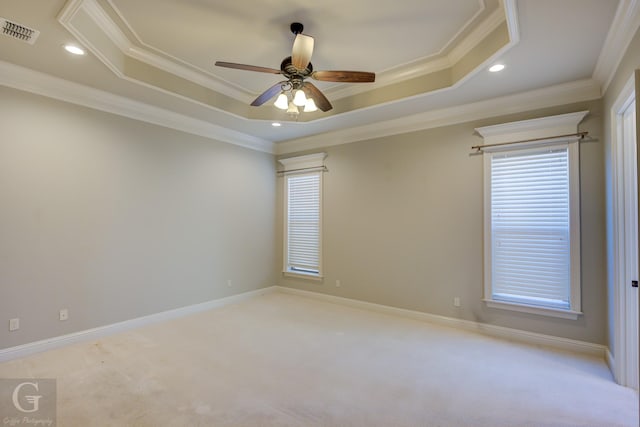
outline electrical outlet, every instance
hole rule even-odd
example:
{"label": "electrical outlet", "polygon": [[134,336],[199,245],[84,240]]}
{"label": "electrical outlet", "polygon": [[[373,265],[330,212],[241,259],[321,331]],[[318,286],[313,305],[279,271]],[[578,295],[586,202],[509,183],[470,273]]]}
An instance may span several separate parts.
{"label": "electrical outlet", "polygon": [[19,318],[14,318],[9,320],[9,331],[15,331],[19,329]]}
{"label": "electrical outlet", "polygon": [[453,305],[456,307],[460,307],[461,306],[460,297],[454,297]]}
{"label": "electrical outlet", "polygon": [[336,280],[335,282],[335,286],[337,287],[341,287],[341,282],[340,280]]}
{"label": "electrical outlet", "polygon": [[68,314],[68,309],[61,309],[59,312],[59,319],[60,321],[64,321],[68,319],[69,313]]}

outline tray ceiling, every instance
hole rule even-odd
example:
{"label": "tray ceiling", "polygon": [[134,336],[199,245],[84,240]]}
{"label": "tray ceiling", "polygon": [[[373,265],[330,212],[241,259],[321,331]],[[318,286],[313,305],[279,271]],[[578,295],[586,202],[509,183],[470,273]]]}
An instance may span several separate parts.
{"label": "tray ceiling", "polygon": [[246,118],[268,119],[280,114],[267,106],[247,110],[244,106],[279,79],[273,75],[214,67],[215,59],[278,68],[281,60],[290,54],[293,38],[288,28],[291,20],[304,21],[306,33],[315,36],[316,46],[312,60],[316,69],[338,69],[374,71],[378,76],[376,84],[317,83],[331,99],[335,107],[330,113],[305,114],[295,120],[310,120],[360,109],[448,87],[465,78],[475,67],[506,46],[517,42],[517,33],[508,31],[506,7],[497,0],[462,0],[430,1],[406,0],[406,7],[398,8],[394,3],[371,7],[368,1],[357,0],[343,4],[335,0],[302,6],[278,7],[272,2],[253,2],[250,9],[244,2],[213,6],[201,1],[140,0],[135,2],[120,0],[71,0],[59,15],[59,22],[79,39],[119,77],[140,82]]}
{"label": "tray ceiling", "polygon": [[[5,0],[0,16],[41,32],[33,45],[8,37],[0,37],[0,84],[266,151],[289,152],[477,118],[596,98],[605,90],[619,58],[640,25],[640,2],[625,0],[401,0],[373,4],[365,0],[310,2],[294,0],[247,0],[239,3],[201,0]],[[259,108],[248,105],[257,95],[278,81],[280,76],[214,67],[215,60],[278,68],[281,60],[290,55],[293,39],[289,26],[294,20],[305,24],[304,33],[313,36],[316,42],[312,61],[315,70],[359,70],[376,72],[375,84],[317,83],[335,108],[327,113],[304,113],[294,118],[267,103]],[[60,46],[71,41],[84,46],[90,54],[71,58]],[[488,73],[487,68],[498,60],[507,66],[502,73]],[[283,124],[278,129],[270,126],[274,120]]]}

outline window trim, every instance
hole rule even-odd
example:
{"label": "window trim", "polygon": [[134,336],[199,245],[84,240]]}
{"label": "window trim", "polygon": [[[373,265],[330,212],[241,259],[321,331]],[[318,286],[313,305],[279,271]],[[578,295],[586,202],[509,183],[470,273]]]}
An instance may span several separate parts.
{"label": "window trim", "polygon": [[[581,305],[580,250],[580,188],[579,139],[575,137],[558,138],[548,135],[564,135],[576,132],[578,124],[586,115],[588,111],[581,112],[480,128],[475,129],[485,140],[485,144],[541,138],[548,138],[519,144],[484,148],[483,151],[487,153],[484,157],[484,294],[483,300],[487,307],[575,320],[582,314]],[[517,302],[492,299],[492,277],[491,194],[491,160],[493,153],[523,151],[530,149],[536,149],[547,147],[567,147],[569,167],[569,193],[570,283],[569,309],[546,307]]]}
{"label": "window trim", "polygon": [[[284,202],[283,207],[283,269],[282,273],[284,276],[319,281],[323,280],[323,182],[324,160],[326,157],[326,152],[307,155],[278,160],[284,167],[283,173],[284,177],[283,184],[283,198]],[[311,175],[319,175],[319,221],[318,244],[318,273],[293,270],[288,266],[288,244],[289,240],[288,213],[289,198],[288,185],[288,180],[290,176]]]}

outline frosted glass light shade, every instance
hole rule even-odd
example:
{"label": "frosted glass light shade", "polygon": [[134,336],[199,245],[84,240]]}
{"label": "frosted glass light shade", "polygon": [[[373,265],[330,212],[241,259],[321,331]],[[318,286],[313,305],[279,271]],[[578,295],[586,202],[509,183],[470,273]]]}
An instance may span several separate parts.
{"label": "frosted glass light shade", "polygon": [[307,98],[303,112],[313,112],[318,110],[318,109],[313,99],[311,98]]}
{"label": "frosted glass light shade", "polygon": [[307,100],[303,90],[297,89],[294,96],[293,103],[297,106],[305,106]]}
{"label": "frosted glass light shade", "polygon": [[292,114],[299,114],[299,111],[297,106],[292,102],[290,102],[288,108],[287,113]]}
{"label": "frosted glass light shade", "polygon": [[288,108],[289,104],[288,99],[285,93],[281,93],[277,98],[274,104],[275,106],[276,107],[280,109],[285,110]]}

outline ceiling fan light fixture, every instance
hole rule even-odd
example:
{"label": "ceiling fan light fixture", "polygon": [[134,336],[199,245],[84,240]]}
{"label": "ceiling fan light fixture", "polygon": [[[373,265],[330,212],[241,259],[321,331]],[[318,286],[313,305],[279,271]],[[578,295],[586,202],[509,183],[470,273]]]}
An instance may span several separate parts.
{"label": "ceiling fan light fixture", "polygon": [[274,104],[275,106],[276,107],[282,110],[286,110],[289,108],[289,104],[287,95],[283,92],[281,92],[277,98]]}
{"label": "ceiling fan light fixture", "polygon": [[296,106],[298,106],[302,107],[306,105],[307,99],[305,95],[303,90],[299,89],[297,90],[296,90],[294,95],[293,102]]}
{"label": "ceiling fan light fixture", "polygon": [[287,111],[287,113],[295,115],[297,115],[299,114],[299,110],[297,106],[292,102],[290,102]]}
{"label": "ceiling fan light fixture", "polygon": [[303,112],[313,112],[318,110],[317,105],[316,107],[315,101],[311,98],[307,98],[304,108]]}
{"label": "ceiling fan light fixture", "polygon": [[[302,34],[304,26],[300,23],[294,22],[291,26],[291,30],[295,35],[291,56],[284,58],[280,65],[280,69],[220,61],[215,62],[216,66],[235,69],[265,73],[282,75],[285,79],[273,85],[257,97],[250,105],[255,107],[259,107],[277,97],[273,105],[294,115],[299,114],[301,110],[308,112],[319,110],[326,112],[334,108],[326,97],[315,85],[306,79],[312,79],[327,82],[352,83],[369,83],[375,81],[375,73],[360,71],[347,71],[335,70],[315,71],[310,59],[313,53],[314,43],[314,37]],[[313,102],[308,102],[307,98],[313,98]]]}

